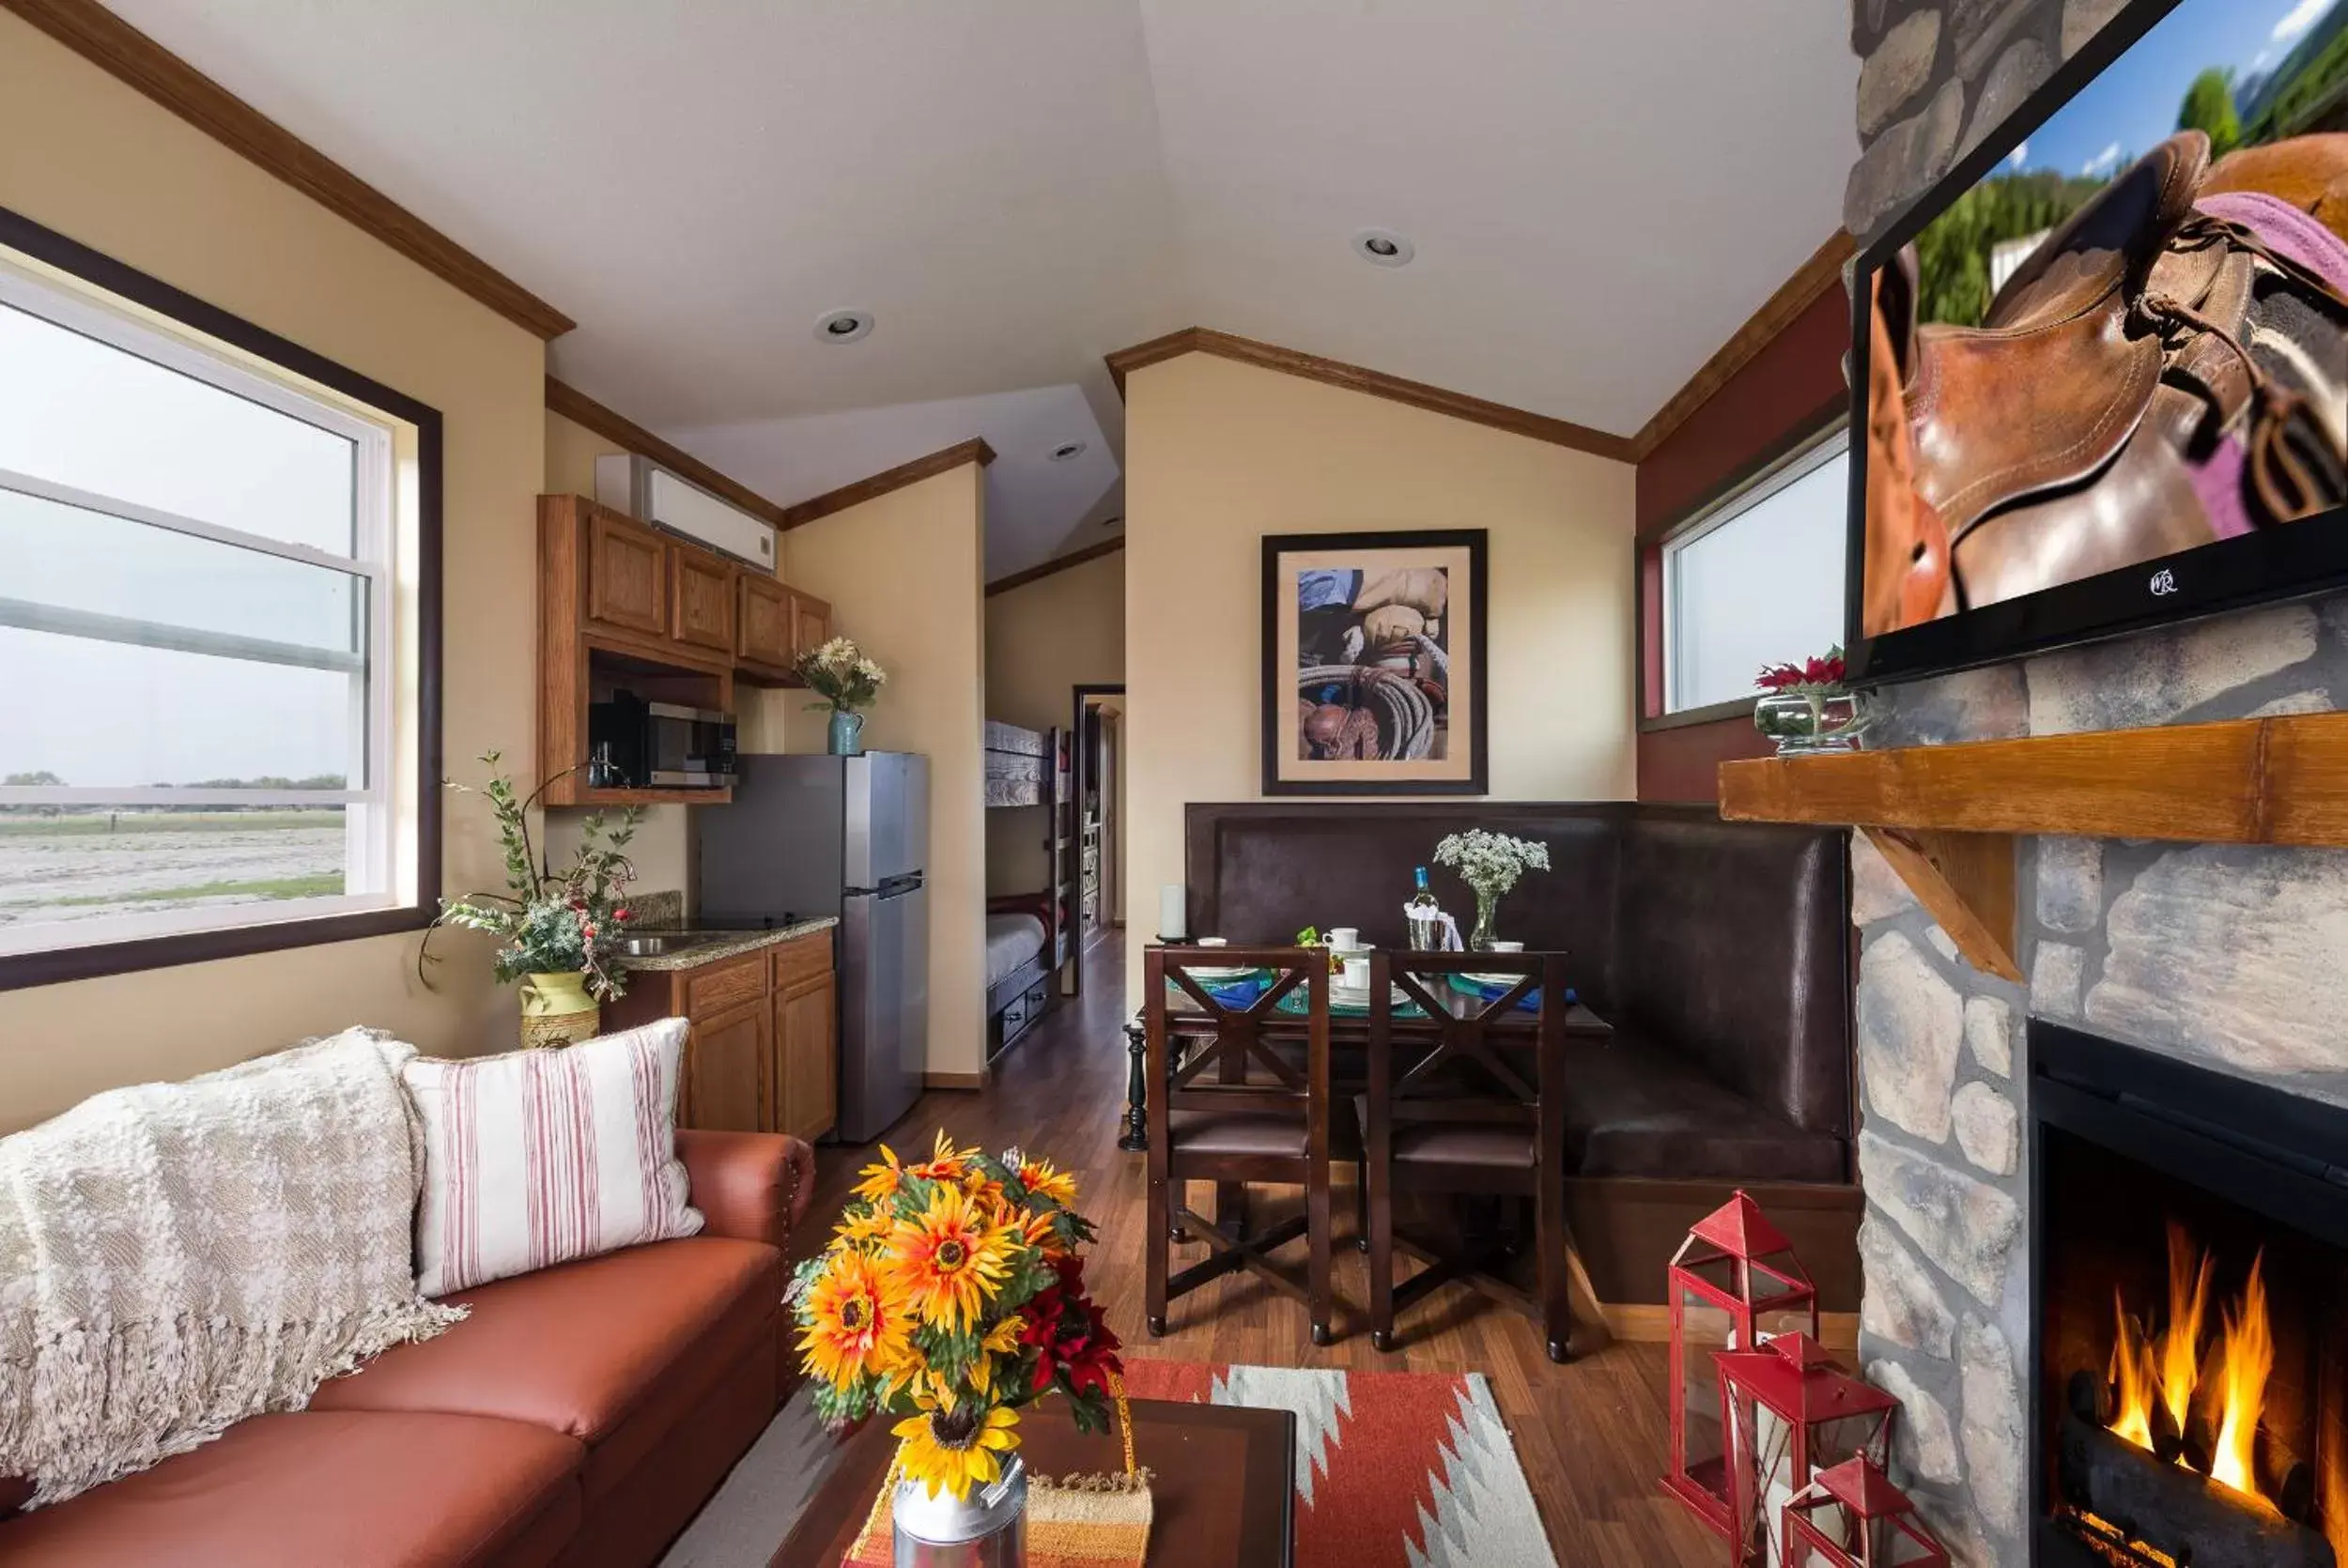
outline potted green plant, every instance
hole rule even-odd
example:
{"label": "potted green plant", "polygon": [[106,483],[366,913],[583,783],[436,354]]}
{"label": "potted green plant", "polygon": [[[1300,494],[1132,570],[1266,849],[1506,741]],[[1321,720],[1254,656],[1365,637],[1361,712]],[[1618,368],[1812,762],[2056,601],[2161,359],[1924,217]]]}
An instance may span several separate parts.
{"label": "potted green plant", "polygon": [[864,719],[861,710],[872,707],[887,679],[886,671],[846,637],[836,637],[796,659],[794,669],[801,680],[826,700],[809,705],[811,711],[831,711],[826,747],[831,755],[853,756],[861,750],[860,734]]}
{"label": "potted green plant", "polygon": [[[442,899],[434,924],[487,931],[501,940],[492,963],[499,983],[521,982],[521,1040],[525,1046],[560,1045],[593,1037],[599,1026],[600,1002],[624,995],[626,977],[609,961],[631,915],[623,899],[635,869],[625,853],[642,813],[639,807],[626,807],[613,823],[597,811],[581,820],[581,840],[572,866],[561,874],[540,869],[526,815],[560,773],[525,797],[517,796],[512,778],[495,771],[483,789],[497,822],[509,891]],[[479,760],[494,771],[502,754],[491,749]],[[428,958],[429,932],[419,956],[420,974]],[[451,778],[448,788],[463,792],[477,792]]]}
{"label": "potted green plant", "polygon": [[1551,865],[1547,845],[1477,828],[1464,833],[1449,835],[1439,842],[1434,856],[1436,863],[1453,869],[1476,896],[1476,917],[1468,946],[1475,950],[1490,950],[1497,940],[1494,926],[1498,899],[1516,884],[1527,869],[1550,870]]}

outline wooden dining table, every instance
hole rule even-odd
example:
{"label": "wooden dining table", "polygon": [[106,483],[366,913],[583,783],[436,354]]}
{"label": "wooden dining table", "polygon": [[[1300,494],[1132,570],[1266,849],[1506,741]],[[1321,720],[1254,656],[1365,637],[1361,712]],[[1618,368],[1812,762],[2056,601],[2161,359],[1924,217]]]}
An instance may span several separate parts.
{"label": "wooden dining table", "polygon": [[[1393,1038],[1426,1040],[1449,1025],[1482,1016],[1506,992],[1495,986],[1490,995],[1455,986],[1447,974],[1414,976],[1417,990],[1444,1008],[1441,1017],[1398,995],[1388,1018]],[[1332,1093],[1349,1102],[1367,1086],[1370,1010],[1331,1007],[1328,1019]],[[1207,1007],[1168,973],[1165,1016],[1170,1059],[1184,1039],[1212,1040],[1226,1015]],[[1126,1149],[1148,1148],[1146,1008],[1127,1025],[1130,1053],[1128,1132],[1119,1145]],[[1608,1336],[1602,1311],[1568,1231],[1564,1241],[1570,1277],[1568,1289],[1577,1323],[1601,1342]],[[1538,1012],[1520,1000],[1485,1022],[1486,1037],[1498,1046],[1532,1048],[1538,1037]],[[1259,1038],[1270,1046],[1305,1045],[1312,1023],[1302,1006],[1290,1010],[1277,1002],[1256,1016]],[[1569,1039],[1602,1040],[1613,1037],[1614,1026],[1578,999],[1568,1004],[1563,1031]],[[1244,1228],[1244,1191],[1236,1184],[1217,1183],[1213,1215],[1219,1227]],[[1243,978],[1217,976],[1212,985],[1193,974],[1189,978],[1211,994]],[[1409,975],[1412,951],[1396,949],[1391,955],[1394,973]],[[1217,999],[1226,1009],[1245,1008],[1251,999]],[[1532,1305],[1522,1294],[1497,1291],[1529,1311]],[[1301,999],[1302,990],[1293,990],[1287,999]],[[1456,954],[1420,955],[1456,959]]]}
{"label": "wooden dining table", "polygon": [[[1147,1038],[1143,1014],[1137,1011],[1125,1026],[1129,1068],[1126,1130],[1118,1145],[1128,1152],[1147,1150]],[[1333,1074],[1348,1085],[1358,1085],[1364,1075],[1358,1056],[1367,1050],[1369,1013],[1331,1008],[1328,1032],[1333,1053],[1344,1051],[1355,1071]],[[1203,1038],[1214,1033],[1214,1015],[1168,979],[1167,1027],[1171,1035]],[[1489,1004],[1488,998],[1454,988],[1439,976],[1429,976],[1421,986],[1446,1006],[1453,1022],[1476,1017]],[[1303,1041],[1309,1024],[1303,1012],[1287,1012],[1276,1005],[1262,1016],[1263,1038],[1272,1042]],[[1613,1025],[1578,1000],[1568,1005],[1565,1031],[1568,1038],[1605,1039],[1614,1035]],[[1390,1026],[1399,1038],[1423,1038],[1439,1030],[1444,1021],[1428,1016],[1423,1009],[1396,1007]],[[1536,1033],[1536,1013],[1518,1007],[1491,1022],[1492,1031],[1503,1038],[1521,1035],[1529,1042]],[[1398,950],[1394,956],[1397,969],[1407,970],[1410,953]]]}

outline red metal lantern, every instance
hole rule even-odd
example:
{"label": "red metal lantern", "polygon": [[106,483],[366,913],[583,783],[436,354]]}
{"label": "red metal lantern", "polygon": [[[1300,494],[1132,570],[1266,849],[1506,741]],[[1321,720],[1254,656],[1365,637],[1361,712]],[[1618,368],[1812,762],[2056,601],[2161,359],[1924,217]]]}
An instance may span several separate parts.
{"label": "red metal lantern", "polygon": [[1775,1568],[1783,1561],[1777,1539],[1784,1505],[1810,1485],[1815,1472],[1857,1454],[1886,1465],[1897,1400],[1848,1374],[1815,1339],[1799,1333],[1773,1340],[1763,1350],[1716,1354],[1722,1407],[1729,1420],[1729,1472],[1736,1562],[1742,1568]]}
{"label": "red metal lantern", "polygon": [[1860,1455],[1825,1470],[1784,1509],[1782,1526],[1784,1568],[1947,1568],[1950,1560],[1945,1549],[1914,1517],[1914,1504],[1874,1462]]}
{"label": "red metal lantern", "polygon": [[1734,1509],[1728,1477],[1726,1430],[1714,1352],[1747,1352],[1782,1334],[1819,1335],[1819,1314],[1815,1288],[1788,1242],[1741,1190],[1729,1203],[1695,1224],[1669,1267],[1670,1415],[1673,1468],[1663,1485],[1723,1538],[1735,1536]]}

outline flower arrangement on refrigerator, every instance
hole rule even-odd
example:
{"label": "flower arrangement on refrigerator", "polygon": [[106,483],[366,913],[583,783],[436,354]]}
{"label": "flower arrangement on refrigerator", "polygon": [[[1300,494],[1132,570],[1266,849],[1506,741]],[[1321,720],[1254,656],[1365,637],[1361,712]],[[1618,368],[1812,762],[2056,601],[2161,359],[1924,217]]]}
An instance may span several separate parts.
{"label": "flower arrangement on refrigerator", "polygon": [[881,1162],[866,1167],[824,1253],[798,1266],[789,1293],[817,1413],[834,1425],[895,1415],[902,1476],[961,1498],[998,1478],[1005,1454],[1018,1446],[1019,1408],[1056,1391],[1069,1398],[1080,1429],[1105,1429],[1112,1413],[1120,1342],[1085,1291],[1079,1247],[1094,1238],[1093,1226],[1077,1211],[1074,1177],[1014,1147],[996,1157],[953,1145],[941,1130],[929,1159],[904,1163],[884,1145]]}
{"label": "flower arrangement on refrigerator", "polygon": [[799,656],[793,667],[800,679],[824,700],[810,704],[810,709],[851,713],[873,706],[888,679],[886,671],[847,637],[836,637]]}

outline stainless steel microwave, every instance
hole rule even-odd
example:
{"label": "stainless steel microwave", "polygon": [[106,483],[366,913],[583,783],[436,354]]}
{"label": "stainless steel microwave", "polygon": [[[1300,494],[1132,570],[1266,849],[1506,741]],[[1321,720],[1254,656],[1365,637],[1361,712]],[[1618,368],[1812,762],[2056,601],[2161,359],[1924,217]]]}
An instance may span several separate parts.
{"label": "stainless steel microwave", "polygon": [[661,701],[646,701],[622,690],[609,700],[589,705],[589,785],[595,788],[677,789],[723,789],[734,783],[737,733],[732,715]]}

